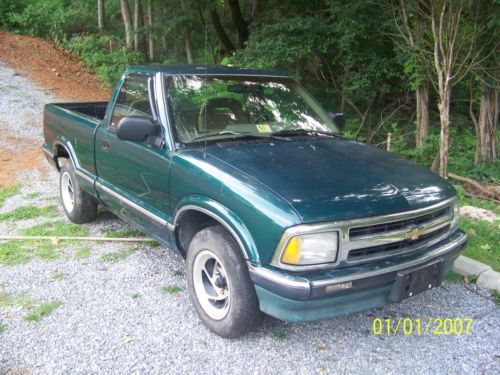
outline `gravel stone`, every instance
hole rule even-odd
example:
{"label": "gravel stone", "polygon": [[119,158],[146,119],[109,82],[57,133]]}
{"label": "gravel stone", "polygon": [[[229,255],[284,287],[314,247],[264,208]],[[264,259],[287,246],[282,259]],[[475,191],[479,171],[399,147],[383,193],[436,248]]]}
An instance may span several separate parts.
{"label": "gravel stone", "polygon": [[[242,374],[312,374],[360,373],[379,374],[500,374],[500,308],[493,302],[489,291],[478,286],[449,283],[394,305],[351,316],[304,324],[292,324],[268,317],[261,327],[241,338],[229,340],[214,335],[201,324],[190,302],[185,281],[185,266],[182,257],[170,250],[145,244],[101,243],[68,243],[61,244],[62,256],[57,260],[46,261],[35,257],[27,263],[14,266],[0,266],[0,291],[11,293],[27,292],[36,303],[57,300],[63,304],[36,324],[23,319],[29,310],[18,306],[0,307],[0,323],[7,328],[0,335],[0,373],[69,374],[185,374]],[[39,129],[26,127],[18,120],[26,115],[41,119],[42,104],[55,99],[0,63],[0,124],[9,130],[41,141]],[[27,227],[53,220],[65,220],[60,204],[54,197],[58,196],[57,174],[53,171],[42,174],[27,170],[21,174],[22,187],[19,194],[8,199],[0,212],[6,212],[28,204],[41,205],[56,204],[61,216],[56,218],[37,218],[16,223],[0,222],[0,234],[14,234]],[[469,335],[381,335],[371,333],[375,317],[394,320],[407,317],[426,321],[432,318],[473,318],[474,322]],[[104,211],[93,224],[82,225],[95,235],[101,235],[103,230],[129,228],[126,224]],[[131,249],[135,249],[130,255],[115,262],[102,262],[103,254]],[[162,286],[180,285],[182,292],[172,295],[162,292]],[[78,258],[74,255],[83,245],[90,249],[89,258]],[[60,281],[51,277],[58,272],[65,275]]]}

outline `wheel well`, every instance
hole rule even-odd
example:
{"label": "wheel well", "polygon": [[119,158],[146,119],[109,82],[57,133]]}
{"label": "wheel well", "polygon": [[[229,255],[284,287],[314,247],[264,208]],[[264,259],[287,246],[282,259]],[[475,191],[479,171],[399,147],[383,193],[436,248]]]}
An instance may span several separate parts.
{"label": "wheel well", "polygon": [[59,159],[70,159],[70,155],[64,146],[57,144],[55,148],[54,157],[54,159],[57,170],[60,170],[62,164]]}
{"label": "wheel well", "polygon": [[175,239],[176,237],[177,246],[183,255],[185,256],[192,240],[196,233],[205,228],[210,226],[219,225],[219,222],[210,216],[202,212],[195,210],[188,210],[182,214],[177,225]]}

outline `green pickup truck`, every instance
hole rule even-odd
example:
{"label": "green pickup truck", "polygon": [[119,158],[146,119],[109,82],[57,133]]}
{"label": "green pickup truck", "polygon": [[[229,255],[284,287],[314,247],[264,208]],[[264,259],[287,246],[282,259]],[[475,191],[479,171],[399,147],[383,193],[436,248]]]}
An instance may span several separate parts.
{"label": "green pickup truck", "polygon": [[66,215],[76,224],[95,220],[98,204],[134,225],[170,249],[176,249],[186,258],[188,287],[192,302],[201,320],[210,329],[222,337],[237,337],[258,324],[265,313],[283,320],[300,322],[351,314],[399,301],[428,289],[438,286],[467,242],[467,236],[458,227],[458,202],[452,185],[425,168],[373,146],[343,137],[340,132],[341,116],[325,111],[296,80],[280,72],[229,67],[194,66],[139,66],[127,68],[108,102],[47,104],[44,110],[44,154],[60,173],[60,195]]}

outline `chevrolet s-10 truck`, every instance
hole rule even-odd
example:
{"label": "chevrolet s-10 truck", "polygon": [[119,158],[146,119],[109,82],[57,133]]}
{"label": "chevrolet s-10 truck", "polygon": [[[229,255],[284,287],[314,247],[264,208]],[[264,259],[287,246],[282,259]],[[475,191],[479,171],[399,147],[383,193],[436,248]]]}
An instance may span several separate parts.
{"label": "chevrolet s-10 truck", "polygon": [[325,111],[296,80],[280,72],[229,67],[194,66],[138,66],[128,68],[121,77],[109,102],[48,104],[44,110],[44,154],[60,173],[60,194],[65,213],[75,224],[95,220],[99,205],[139,228],[168,248],[176,249],[186,258],[188,287],[192,302],[201,320],[211,330],[222,337],[237,337],[258,324],[264,313],[288,321],[310,321],[359,312],[401,300],[439,285],[468,239],[458,227],[458,202],[453,187],[443,179],[421,166],[367,144],[343,137],[339,130],[341,116]]}

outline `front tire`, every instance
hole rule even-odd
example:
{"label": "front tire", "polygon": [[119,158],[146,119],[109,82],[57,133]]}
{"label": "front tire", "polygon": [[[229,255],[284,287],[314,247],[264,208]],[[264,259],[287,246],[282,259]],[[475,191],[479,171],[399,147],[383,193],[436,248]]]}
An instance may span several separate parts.
{"label": "front tire", "polygon": [[90,222],[96,218],[98,206],[97,202],[87,193],[80,188],[72,163],[69,159],[62,166],[60,170],[60,177],[59,181],[61,202],[66,215],[72,222],[79,224]]}
{"label": "front tire", "polygon": [[227,338],[238,337],[259,324],[263,316],[259,308],[259,304],[253,283],[250,278],[247,266],[240,249],[232,237],[221,225],[203,228],[193,238],[189,247],[186,260],[187,264],[188,287],[192,302],[203,324],[218,335]]}

